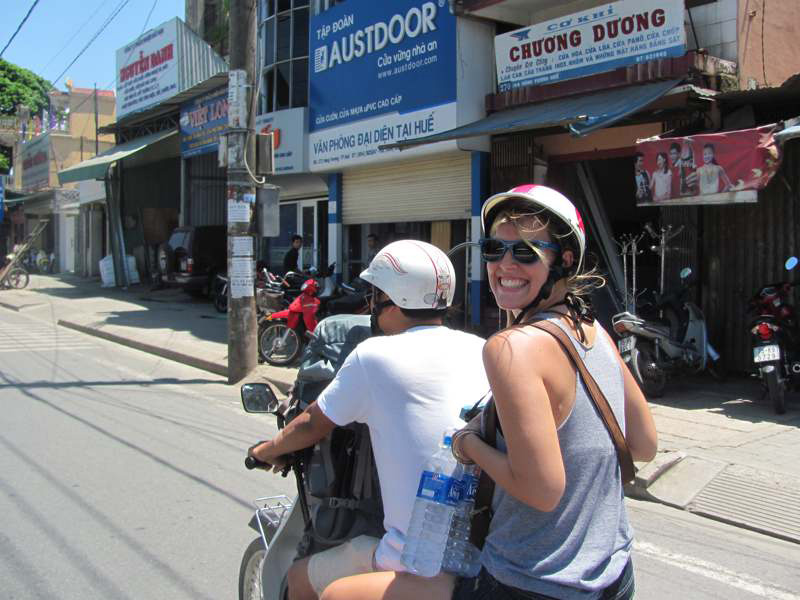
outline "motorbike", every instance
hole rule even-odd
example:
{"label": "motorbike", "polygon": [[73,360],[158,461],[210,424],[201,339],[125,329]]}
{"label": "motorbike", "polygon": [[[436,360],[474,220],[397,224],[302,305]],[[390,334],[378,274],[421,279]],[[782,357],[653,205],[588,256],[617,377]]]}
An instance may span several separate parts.
{"label": "motorbike", "polygon": [[[800,333],[793,305],[789,303],[789,295],[798,282],[790,283],[785,281],[764,285],[748,302],[748,312],[752,317],[748,327],[750,335],[755,373],[761,380],[777,415],[786,413],[785,394],[788,387],[800,388]],[[791,271],[798,265],[797,257],[790,257],[785,264],[786,271]]]}
{"label": "motorbike", "polygon": [[322,278],[322,290],[318,279],[308,278],[300,288],[300,294],[295,297],[285,309],[262,315],[259,320],[258,344],[260,356],[267,363],[278,366],[293,364],[301,354],[310,334],[314,332],[320,319],[334,314],[366,314],[369,309],[366,291],[359,287],[343,285],[337,287],[333,278],[333,264]]}
{"label": "motorbike", "polygon": [[[343,427],[336,427],[329,436],[313,447],[284,456],[285,466],[281,473],[285,477],[293,474],[297,490],[295,498],[282,495],[259,498],[254,501],[255,511],[248,525],[258,534],[244,551],[239,570],[239,600],[287,600],[287,572],[294,561],[343,543],[360,535],[380,537],[384,534],[382,505],[377,474],[366,425],[354,423]],[[245,412],[274,414],[281,430],[307,407],[333,378],[346,357],[358,343],[370,335],[369,316],[337,315],[321,321],[304,355],[289,397],[280,402],[268,383],[247,383],[240,388]],[[271,470],[270,466],[249,457],[245,460],[245,468]]]}
{"label": "motorbike", "polygon": [[680,285],[678,289],[665,294],[664,275],[665,257],[668,242],[680,232],[681,228],[674,229],[670,226],[656,233],[648,223],[646,230],[658,243],[650,249],[659,253],[661,270],[660,281],[660,292],[656,294],[651,305],[652,313],[643,318],[637,306],[635,293],[631,302],[626,302],[626,310],[611,317],[613,329],[620,337],[618,344],[619,351],[646,395],[656,397],[663,395],[668,375],[676,373],[698,373],[708,369],[716,377],[722,378],[722,370],[719,362],[720,356],[709,342],[704,314],[700,308],[688,298],[691,283],[692,268],[686,267],[680,271]]}
{"label": "motorbike", "polygon": [[212,289],[212,296],[213,304],[216,310],[221,313],[226,313],[228,309],[228,280],[227,276],[219,273],[216,273]]}

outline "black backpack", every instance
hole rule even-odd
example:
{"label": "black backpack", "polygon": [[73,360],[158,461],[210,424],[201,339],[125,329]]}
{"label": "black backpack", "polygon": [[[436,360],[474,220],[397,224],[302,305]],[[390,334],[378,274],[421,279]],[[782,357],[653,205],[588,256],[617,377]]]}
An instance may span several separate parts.
{"label": "black backpack", "polygon": [[[305,488],[308,496],[311,518],[298,552],[299,558],[340,544],[360,535],[369,535],[380,538],[384,533],[382,504],[378,479],[367,425],[354,423],[343,427],[339,427],[307,453],[303,465]],[[322,320],[318,325],[302,357],[298,374],[292,390],[292,399],[299,411],[312,404],[334,377],[350,352],[362,341],[371,336],[369,315],[335,315]]]}

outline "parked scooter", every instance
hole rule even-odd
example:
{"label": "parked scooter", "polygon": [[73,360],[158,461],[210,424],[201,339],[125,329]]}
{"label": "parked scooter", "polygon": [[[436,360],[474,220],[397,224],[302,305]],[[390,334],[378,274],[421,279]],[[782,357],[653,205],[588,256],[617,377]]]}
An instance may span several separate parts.
{"label": "parked scooter", "polygon": [[[293,500],[284,495],[261,498],[254,501],[256,509],[249,526],[259,534],[247,547],[242,558],[239,575],[239,600],[287,600],[287,572],[294,561],[343,543],[360,535],[383,536],[383,515],[379,484],[367,428],[363,423],[335,428],[329,436],[315,446],[287,456],[283,475],[294,474],[298,494]],[[276,415],[278,428],[283,428],[317,398],[355,346],[370,335],[369,317],[340,315],[321,321],[302,361],[289,397],[281,403],[267,384],[245,384],[240,390],[245,411],[252,413],[268,413]],[[248,457],[245,462],[246,468],[270,470],[269,466]]]}
{"label": "parked scooter", "polygon": [[621,336],[618,345],[620,353],[647,396],[656,397],[663,395],[668,373],[698,373],[708,368],[716,376],[721,376],[718,362],[720,357],[708,340],[705,318],[700,308],[688,299],[692,270],[687,267],[680,271],[680,289],[665,294],[664,288],[665,258],[668,242],[680,232],[681,228],[674,229],[670,226],[656,233],[649,224],[645,228],[658,244],[650,248],[659,253],[661,266],[660,289],[652,308],[658,313],[650,318],[644,318],[637,313],[635,295],[625,311],[612,317],[613,328]]}
{"label": "parked scooter", "polygon": [[[752,346],[754,367],[766,390],[777,414],[786,413],[785,393],[789,385],[796,389],[800,386],[800,333],[794,307],[789,301],[789,295],[793,287],[800,283],[779,282],[763,286],[749,301],[748,311],[753,317],[748,327]],[[792,271],[798,264],[798,257],[790,257],[785,264],[786,271]]]}
{"label": "parked scooter", "polygon": [[310,278],[305,281],[301,287],[301,293],[291,301],[288,308],[267,314],[259,319],[259,352],[262,359],[272,365],[282,366],[294,363],[302,352],[310,334],[314,332],[320,319],[335,314],[366,314],[369,310],[366,292],[360,289],[344,285],[336,287],[333,277],[333,264],[321,280]]}
{"label": "parked scooter", "polygon": [[219,313],[226,313],[228,309],[228,280],[227,276],[219,273],[217,273],[212,287],[212,299],[214,306]]}

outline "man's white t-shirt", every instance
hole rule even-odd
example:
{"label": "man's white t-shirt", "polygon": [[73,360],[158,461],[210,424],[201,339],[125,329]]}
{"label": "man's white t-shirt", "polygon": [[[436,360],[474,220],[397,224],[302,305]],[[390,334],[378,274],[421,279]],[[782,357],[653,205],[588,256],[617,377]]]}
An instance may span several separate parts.
{"label": "man's white t-shirt", "polygon": [[339,426],[354,422],[367,423],[380,481],[386,533],[375,551],[376,564],[383,570],[405,571],[400,559],[423,465],[440,445],[445,430],[463,426],[459,411],[466,405],[472,405],[490,390],[482,360],[483,338],[442,326],[420,326],[399,334],[370,338],[361,343],[348,357],[335,378],[317,399],[317,404],[326,416]]}

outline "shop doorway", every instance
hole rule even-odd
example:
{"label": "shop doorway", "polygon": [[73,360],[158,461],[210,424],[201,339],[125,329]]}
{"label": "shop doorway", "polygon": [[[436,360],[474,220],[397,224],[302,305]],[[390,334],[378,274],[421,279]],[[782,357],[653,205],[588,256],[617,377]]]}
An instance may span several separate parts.
{"label": "shop doorway", "polygon": [[305,271],[313,267],[319,269],[323,258],[320,252],[322,240],[320,234],[320,200],[314,199],[289,202],[282,202],[279,207],[279,236],[271,238],[265,238],[262,247],[261,258],[269,270],[278,273],[283,273],[283,258],[291,247],[291,240],[294,235],[299,235],[303,237],[303,244],[300,257],[300,265]]}

